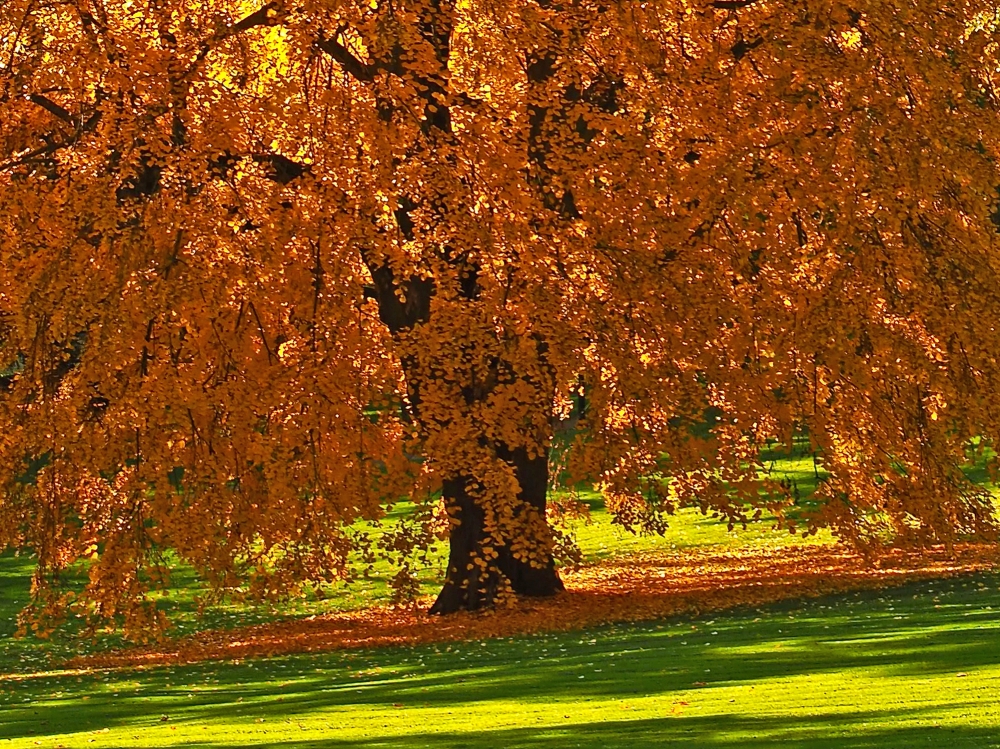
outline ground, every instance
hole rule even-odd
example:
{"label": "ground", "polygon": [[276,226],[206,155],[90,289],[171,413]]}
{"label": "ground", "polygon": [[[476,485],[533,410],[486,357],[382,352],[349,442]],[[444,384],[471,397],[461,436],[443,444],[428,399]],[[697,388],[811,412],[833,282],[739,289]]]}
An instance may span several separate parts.
{"label": "ground", "polygon": [[101,637],[96,644],[62,636],[51,642],[12,639],[14,613],[25,599],[29,559],[0,556],[0,748],[55,747],[402,747],[696,747],[708,749],[914,747],[1000,747],[1000,622],[1000,581],[994,549],[969,546],[920,554],[893,552],[872,565],[821,535],[807,540],[772,532],[766,523],[734,536],[718,523],[691,512],[676,518],[666,538],[634,538],[614,528],[595,501],[592,523],[579,529],[587,565],[565,572],[568,592],[554,600],[525,602],[499,614],[430,619],[418,609],[388,608],[380,573],[354,589],[272,610],[222,606],[200,623],[192,616],[193,580],[170,600],[178,625],[175,639],[142,649],[121,649],[113,638]]}
{"label": "ground", "polygon": [[698,616],[563,632],[407,647],[362,649],[166,667],[29,675],[5,682],[0,705],[0,747],[240,746],[325,747],[641,747],[684,746],[725,749],[774,747],[1000,747],[1000,710],[994,698],[1000,688],[1000,576],[989,573],[909,584],[884,591],[852,593]]}

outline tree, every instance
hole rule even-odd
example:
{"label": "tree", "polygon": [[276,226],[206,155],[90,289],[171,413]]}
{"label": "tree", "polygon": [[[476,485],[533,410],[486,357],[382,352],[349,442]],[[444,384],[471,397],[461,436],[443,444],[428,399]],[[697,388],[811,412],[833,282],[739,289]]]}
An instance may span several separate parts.
{"label": "tree", "polygon": [[826,472],[817,507],[786,521],[834,527],[845,539],[941,542],[996,532],[991,503],[960,471],[972,443],[984,450],[997,441],[998,268],[996,52],[991,4],[754,1],[464,0],[209,2],[199,4],[13,0],[0,11],[0,292],[2,408],[0,544],[31,546],[38,554],[36,615],[62,607],[57,573],[83,557],[94,559],[80,609],[142,631],[157,617],[143,602],[149,589],[168,583],[162,552],[170,548],[223,590],[243,582],[264,597],[344,574],[350,552],[366,545],[357,521],[378,519],[397,497],[413,498],[416,513],[384,545],[399,560],[404,588],[412,556],[433,540],[437,493],[444,497],[450,546],[447,581],[432,611],[479,608],[510,592],[545,596],[560,589],[546,504],[554,426],[583,386],[588,406],[567,460],[572,479],[598,482],[623,522],[654,529],[678,506],[694,505],[739,524],[765,506],[781,512],[788,488],[758,478],[760,446],[806,433]]}

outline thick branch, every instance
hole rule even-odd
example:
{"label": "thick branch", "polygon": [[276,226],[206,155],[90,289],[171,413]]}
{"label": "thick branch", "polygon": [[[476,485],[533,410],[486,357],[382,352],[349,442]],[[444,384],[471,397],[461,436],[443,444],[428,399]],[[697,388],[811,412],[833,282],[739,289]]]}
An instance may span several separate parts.
{"label": "thick branch", "polygon": [[310,168],[308,164],[302,164],[277,153],[253,154],[253,160],[258,163],[267,164],[270,168],[265,176],[269,179],[283,185],[287,184],[309,172]]}
{"label": "thick branch", "polygon": [[258,26],[268,25],[272,22],[277,7],[275,3],[269,2],[257,10],[230,27],[222,34],[223,38],[239,33]]}
{"label": "thick branch", "polygon": [[64,121],[70,123],[74,123],[74,119],[70,112],[63,107],[44,96],[40,94],[31,94],[26,98],[33,103],[43,108],[51,114]]}
{"label": "thick branch", "polygon": [[372,81],[375,76],[376,68],[359,60],[355,55],[342,44],[332,38],[328,39],[321,35],[316,45],[337,62],[351,75],[356,79],[362,81]]}

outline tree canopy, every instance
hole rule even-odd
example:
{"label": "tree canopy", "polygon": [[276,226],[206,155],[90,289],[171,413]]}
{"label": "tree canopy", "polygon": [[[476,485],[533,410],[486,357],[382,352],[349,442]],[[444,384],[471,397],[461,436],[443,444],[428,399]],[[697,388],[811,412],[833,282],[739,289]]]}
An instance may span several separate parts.
{"label": "tree canopy", "polygon": [[[38,554],[36,615],[68,605],[141,631],[157,623],[147,593],[168,583],[163,554],[170,549],[222,590],[243,582],[262,597],[345,574],[351,553],[368,546],[358,521],[378,519],[401,497],[417,508],[383,543],[405,586],[413,555],[442,533],[450,536],[449,578],[434,610],[477,608],[511,592],[544,595],[560,589],[546,495],[555,473],[599,485],[624,523],[655,530],[677,506],[696,506],[739,524],[763,507],[781,513],[789,488],[759,478],[761,446],[806,434],[828,478],[794,520],[808,528],[830,525],[845,539],[937,543],[996,532],[992,503],[961,472],[971,446],[984,451],[999,439],[1000,247],[996,228],[999,136],[995,10],[989,2],[578,0],[233,0],[8,0],[0,18],[0,546],[29,546]],[[89,587],[76,602],[59,595],[59,571],[89,558]],[[577,426],[553,462],[556,433],[568,419]]]}

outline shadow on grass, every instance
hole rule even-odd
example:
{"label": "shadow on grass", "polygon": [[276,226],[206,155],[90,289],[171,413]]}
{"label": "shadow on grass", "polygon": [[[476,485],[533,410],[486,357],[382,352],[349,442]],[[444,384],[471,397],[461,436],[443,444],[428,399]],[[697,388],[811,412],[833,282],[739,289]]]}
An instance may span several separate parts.
{"label": "shadow on grass", "polygon": [[[0,739],[82,732],[127,725],[141,731],[156,725],[161,713],[169,713],[173,725],[262,718],[272,720],[361,707],[380,709],[395,706],[461,710],[503,699],[529,704],[565,703],[570,714],[572,705],[599,699],[624,700],[669,694],[693,701],[714,688],[756,684],[808,675],[839,674],[850,671],[890,679],[946,677],[1000,665],[999,575],[982,574],[945,580],[914,583],[889,591],[857,593],[701,617],[495,640],[260,659],[233,664],[207,663],[148,670],[65,676],[40,675],[0,686]],[[619,721],[503,731],[474,730],[457,735],[425,733],[343,745],[332,739],[291,746],[528,746],[664,746],[677,739],[690,746],[725,747],[795,745],[823,747],[942,746],[957,736],[969,746],[1000,746],[1000,729],[951,733],[943,727],[935,745],[909,742],[908,728],[894,735],[886,730],[839,735],[867,719],[863,714],[832,713],[808,719],[795,715],[775,719],[736,714]],[[925,717],[949,704],[952,695],[945,693]],[[856,705],[870,701],[849,693],[845,698]],[[871,720],[890,721],[892,716],[877,711]],[[823,731],[838,731],[837,739],[825,737]]]}

